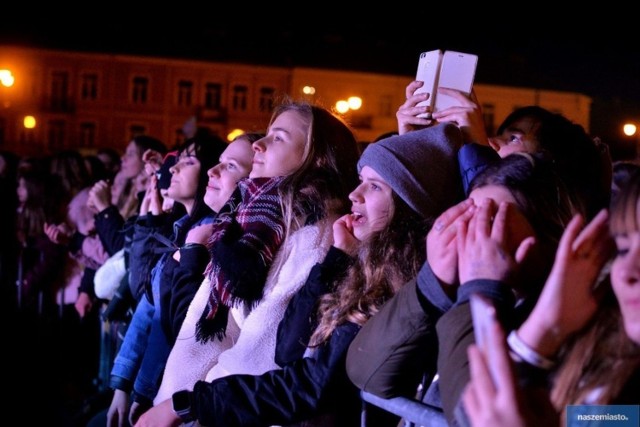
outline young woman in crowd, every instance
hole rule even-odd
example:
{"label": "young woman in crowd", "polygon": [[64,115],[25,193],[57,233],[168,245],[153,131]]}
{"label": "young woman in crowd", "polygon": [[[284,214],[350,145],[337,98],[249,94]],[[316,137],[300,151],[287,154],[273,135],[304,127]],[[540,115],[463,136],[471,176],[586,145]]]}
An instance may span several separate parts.
{"label": "young woman in crowd", "polygon": [[[468,373],[464,356],[446,361],[453,354],[449,347],[473,338],[473,330],[469,324],[468,294],[477,290],[487,294],[509,310],[508,319],[518,325],[531,310],[552,263],[552,255],[565,225],[571,217],[573,208],[561,181],[550,163],[537,156],[526,154],[515,154],[486,169],[472,183],[470,198],[451,208],[439,217],[427,238],[427,261],[414,281],[406,286],[365,325],[352,344],[347,359],[347,370],[352,381],[361,388],[382,397],[414,396],[419,382],[426,376],[427,382],[437,371],[440,375],[439,391],[434,386],[425,397],[425,401],[438,408],[443,408],[447,416],[452,416],[453,406],[447,406]],[[502,227],[495,235],[493,251],[478,250],[472,254],[462,252],[465,247],[459,245],[459,234],[469,224],[476,226],[480,214],[495,217]],[[464,333],[455,336],[441,328],[445,316],[452,325],[465,325]],[[494,267],[488,273],[470,268],[485,263]],[[498,250],[502,257],[490,258]],[[497,279],[507,279],[507,286]]]}
{"label": "young woman in crowd", "polygon": [[[165,362],[170,349],[170,341],[160,325],[162,312],[166,310],[163,296],[172,285],[172,277],[179,263],[171,256],[175,250],[162,254],[155,264],[143,295],[137,305],[122,344],[115,358],[111,373],[110,384],[115,391],[111,406],[107,414],[107,423],[122,423],[128,412],[128,394],[133,390],[133,400],[137,403],[130,413],[134,416],[140,410],[150,405],[157,389]],[[184,206],[186,214],[173,223],[173,231],[170,240],[176,249],[183,244],[189,231],[193,229],[204,229],[203,234],[211,231],[214,214],[204,202],[203,198],[208,181],[207,170],[218,162],[222,146],[204,138],[187,140],[180,151],[176,163],[170,169],[172,176],[167,195],[176,202]],[[160,209],[161,204],[159,190],[154,186],[148,190],[155,195],[156,201],[150,203],[151,210],[136,221],[151,225],[155,222],[161,226],[163,221]]]}
{"label": "young woman in crowd", "polygon": [[[160,403],[141,418],[138,425],[176,425],[196,418],[202,425],[261,425],[284,424],[313,419],[321,425],[358,425],[360,409],[358,392],[349,381],[344,370],[344,358],[349,344],[358,330],[405,282],[416,274],[424,259],[424,236],[436,215],[456,200],[455,182],[457,178],[455,153],[462,136],[454,125],[444,125],[403,137],[394,137],[369,145],[358,162],[361,182],[350,195],[352,213],[343,216],[333,223],[334,244],[323,261],[314,267],[303,290],[319,298],[319,323],[312,336],[306,356],[280,369],[267,372],[261,375],[230,375],[210,382],[198,381],[192,391],[182,390],[174,394],[172,399]],[[433,162],[434,168],[423,168],[423,158]],[[441,181],[449,186],[448,191],[442,190]]]}
{"label": "young woman in crowd", "polygon": [[[166,298],[169,309],[163,312],[162,321],[172,344],[174,343],[186,314],[188,308],[199,286],[203,272],[209,262],[209,254],[204,244],[210,239],[211,231],[203,229],[194,229],[188,233],[185,242],[175,257],[180,261],[180,265],[174,276],[174,285],[169,289],[169,293]],[[252,144],[264,136],[260,133],[245,133],[235,138],[223,152],[218,163],[207,171],[208,180],[203,202],[215,212],[220,212],[237,189],[237,183],[251,173],[254,152]]]}
{"label": "young woman in crowd", "polygon": [[19,245],[17,282],[18,286],[18,302],[21,307],[42,316],[55,315],[55,294],[64,285],[67,261],[67,254],[66,249],[50,241],[45,233],[45,224],[61,222],[65,217],[66,204],[62,203],[50,195],[62,190],[55,176],[36,170],[18,172],[16,193],[18,202],[15,231]]}
{"label": "young woman in crowd", "polygon": [[[640,231],[639,227],[640,175],[636,167],[619,182],[619,192],[613,201],[609,220],[604,212],[583,228],[584,221],[579,217],[575,218],[564,233],[552,272],[531,315],[518,330],[510,332],[507,342],[498,321],[494,318],[487,345],[480,349],[474,345],[468,349],[471,377],[462,398],[468,420],[475,426],[500,426],[557,424],[566,417],[567,405],[640,405],[640,320],[638,306],[640,298]],[[598,281],[599,271],[609,258],[612,236],[618,249],[610,266],[609,280]],[[520,366],[518,376],[528,372],[527,388],[521,389],[517,384],[515,371],[507,349],[512,353]],[[549,402],[545,372],[550,374],[552,406],[543,404]],[[536,406],[529,397],[533,391],[541,402]],[[542,384],[543,393],[530,387]],[[576,420],[566,419],[567,425]]]}
{"label": "young woman in crowd", "polygon": [[[171,397],[174,392],[186,388],[192,388],[196,381],[237,373],[260,374],[278,366],[274,362],[277,327],[292,296],[304,283],[313,265],[322,260],[332,242],[331,225],[335,219],[346,212],[348,188],[356,182],[357,146],[353,134],[343,121],[324,108],[301,102],[286,101],[275,109],[266,136],[253,144],[255,154],[251,176],[239,183],[240,191],[231,199],[229,219],[222,224],[227,230],[223,233],[214,233],[210,242],[211,263],[210,272],[204,280],[197,280],[198,291],[193,300],[167,363],[156,404]],[[266,200],[260,210],[273,215],[255,215],[259,199]],[[269,183],[276,184],[268,194],[256,191]],[[257,242],[256,233],[268,234]],[[221,286],[221,277],[227,281]],[[211,316],[213,307],[218,311]]]}

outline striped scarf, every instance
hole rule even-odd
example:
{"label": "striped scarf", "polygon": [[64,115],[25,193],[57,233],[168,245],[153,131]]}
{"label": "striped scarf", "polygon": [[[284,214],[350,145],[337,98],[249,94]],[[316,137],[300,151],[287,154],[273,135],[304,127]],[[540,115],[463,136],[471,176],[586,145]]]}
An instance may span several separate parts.
{"label": "striped scarf", "polygon": [[[284,233],[284,222],[278,189],[284,177],[273,178],[245,178],[238,183],[238,189],[217,215],[212,235],[209,241],[211,260],[207,272],[210,276],[211,289],[207,306],[197,324],[196,338],[203,342],[216,338],[222,340],[225,335],[230,306],[243,302],[253,307],[261,297],[268,270],[282,242]],[[236,265],[222,265],[219,259],[230,260],[229,254],[215,254],[222,248],[232,248],[232,254],[248,259],[253,259],[260,264],[254,267],[258,277],[248,283],[237,282],[232,278],[238,278],[244,272],[235,270],[246,267],[241,261]],[[237,295],[260,295],[254,299],[247,299]],[[228,261],[224,264],[234,264]]]}

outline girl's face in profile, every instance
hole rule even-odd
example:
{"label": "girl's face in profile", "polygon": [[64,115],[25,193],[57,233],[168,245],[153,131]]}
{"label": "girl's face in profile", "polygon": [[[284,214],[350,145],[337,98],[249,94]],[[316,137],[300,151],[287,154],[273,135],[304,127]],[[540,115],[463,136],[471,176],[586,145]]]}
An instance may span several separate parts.
{"label": "girl's face in profile", "polygon": [[265,137],[253,143],[253,148],[255,152],[252,170],[250,174],[250,178],[285,176],[292,174],[303,164],[305,148],[309,129],[309,124],[305,118],[296,111],[289,110],[282,113],[273,121]]}
{"label": "girl's face in profile", "polygon": [[614,235],[615,239],[617,250],[611,269],[611,281],[614,292],[618,301],[622,316],[626,333],[632,341],[640,345],[640,231],[635,231],[630,233]]}
{"label": "girl's face in profile", "polygon": [[230,197],[235,189],[239,180],[249,175],[251,169],[254,153],[251,142],[244,137],[239,137],[230,144],[220,156],[220,162],[215,166],[208,170],[207,174],[209,178],[206,191],[204,198],[205,203],[215,212],[219,212]]}
{"label": "girl's face in profile", "polygon": [[368,166],[364,166],[360,173],[360,183],[356,189],[350,193],[349,198],[352,203],[352,219],[353,233],[356,238],[361,241],[365,239],[374,233],[380,231],[386,227],[390,222],[394,212],[394,207],[391,188],[374,169]]}
{"label": "girl's face in profile", "polygon": [[188,202],[194,199],[197,193],[198,184],[201,164],[196,155],[194,146],[191,145],[180,153],[175,164],[169,170],[172,175],[171,182],[166,194],[173,200],[181,203]]}
{"label": "girl's face in profile", "polygon": [[142,160],[142,154],[139,149],[135,142],[131,141],[128,145],[123,156],[121,160],[121,169],[123,173],[126,178],[133,178],[137,176],[144,168],[144,164]]}

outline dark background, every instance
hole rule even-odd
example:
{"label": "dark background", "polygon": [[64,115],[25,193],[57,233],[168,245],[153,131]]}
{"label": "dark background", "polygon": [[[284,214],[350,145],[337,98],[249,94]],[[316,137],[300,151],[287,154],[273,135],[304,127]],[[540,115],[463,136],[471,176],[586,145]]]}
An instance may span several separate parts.
{"label": "dark background", "polygon": [[[372,9],[350,19],[334,5],[309,3],[310,13],[318,14],[308,21],[267,10],[259,11],[248,4],[242,14],[215,9],[210,4],[199,8],[163,9],[156,7],[153,18],[145,9],[124,11],[125,16],[118,16],[118,6],[108,7],[98,23],[95,16],[55,17],[44,14],[39,17],[4,19],[0,29],[0,42],[49,48],[250,63],[279,66],[306,66],[414,76],[419,52],[438,48],[479,54],[476,82],[579,92],[593,98],[590,132],[611,144],[615,155],[625,156],[635,149],[639,136],[627,137],[622,134],[622,124],[628,121],[640,122],[640,40],[632,14],[621,11],[616,20],[605,21],[606,9],[576,12],[576,16],[560,16],[552,9],[543,9],[546,14],[529,10],[512,11],[504,18],[478,23],[460,23],[455,9],[465,10],[466,6],[452,4],[448,12],[435,12],[425,6],[399,7],[390,12]],[[333,14],[341,18],[339,23],[328,19]],[[588,13],[595,21],[587,21],[582,13]]]}

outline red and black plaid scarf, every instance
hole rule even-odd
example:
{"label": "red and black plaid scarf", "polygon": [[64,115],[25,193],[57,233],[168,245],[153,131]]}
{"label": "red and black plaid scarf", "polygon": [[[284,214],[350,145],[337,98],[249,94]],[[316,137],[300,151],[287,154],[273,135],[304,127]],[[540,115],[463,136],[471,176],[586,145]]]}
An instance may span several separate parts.
{"label": "red and black plaid scarf", "polygon": [[197,324],[196,336],[199,341],[206,341],[215,337],[219,339],[224,338],[229,312],[229,308],[239,303],[254,305],[257,301],[248,301],[236,295],[247,294],[246,290],[237,289],[244,284],[235,283],[224,273],[233,269],[233,266],[221,265],[217,261],[215,244],[225,239],[231,240],[236,252],[255,254],[262,264],[260,267],[264,274],[253,286],[261,286],[259,290],[251,290],[250,294],[261,295],[266,279],[266,274],[284,237],[284,222],[278,189],[284,177],[272,178],[245,178],[238,183],[238,189],[218,214],[209,244],[212,249],[212,259],[207,271],[209,273],[211,289],[207,306]]}

